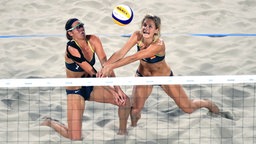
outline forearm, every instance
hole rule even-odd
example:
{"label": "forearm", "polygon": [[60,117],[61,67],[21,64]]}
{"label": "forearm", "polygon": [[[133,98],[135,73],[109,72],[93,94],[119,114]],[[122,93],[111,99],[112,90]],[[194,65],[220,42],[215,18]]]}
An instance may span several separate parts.
{"label": "forearm", "polygon": [[133,56],[129,56],[127,57],[126,57],[122,59],[121,58],[118,62],[117,60],[116,62],[111,64],[111,66],[112,70],[113,70],[122,66],[124,66],[133,62],[137,60],[131,57]]}
{"label": "forearm", "polygon": [[119,51],[117,52],[116,52],[105,62],[103,66],[106,65],[114,63],[122,58],[122,57]]}
{"label": "forearm", "polygon": [[99,73],[99,77],[115,77],[114,69],[115,69],[122,66],[131,63],[129,62],[133,62],[128,60],[130,59],[125,58],[123,59],[121,59],[118,61],[117,62],[104,65],[100,72]]}

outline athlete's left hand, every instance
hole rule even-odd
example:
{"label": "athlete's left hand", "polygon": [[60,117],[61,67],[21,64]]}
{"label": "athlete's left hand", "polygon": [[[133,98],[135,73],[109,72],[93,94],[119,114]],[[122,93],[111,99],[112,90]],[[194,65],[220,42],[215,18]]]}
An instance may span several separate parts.
{"label": "athlete's left hand", "polygon": [[125,105],[127,99],[127,95],[124,93],[120,87],[121,86],[116,86],[116,88],[115,88],[119,96],[118,102],[119,101],[121,105]]}
{"label": "athlete's left hand", "polygon": [[107,77],[111,75],[112,70],[111,65],[106,65],[98,72],[97,76],[100,77]]}

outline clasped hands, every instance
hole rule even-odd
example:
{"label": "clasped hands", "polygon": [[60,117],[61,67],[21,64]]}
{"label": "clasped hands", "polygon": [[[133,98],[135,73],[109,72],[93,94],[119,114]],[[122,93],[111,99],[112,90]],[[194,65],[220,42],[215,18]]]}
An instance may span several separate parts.
{"label": "clasped hands", "polygon": [[106,77],[107,77],[111,76],[113,69],[112,67],[111,69],[111,64],[106,64],[108,65],[104,65],[100,71],[96,73],[98,74],[96,76],[101,78]]}
{"label": "clasped hands", "polygon": [[[119,86],[117,86],[115,90],[115,92],[113,92],[113,94],[115,98],[115,102],[116,102],[118,106],[122,106],[125,105],[127,97],[125,93],[123,92]],[[104,65],[100,71],[98,72],[97,72],[96,76],[102,78],[111,76],[113,72],[113,67],[112,69],[111,64],[107,64],[109,65]]]}

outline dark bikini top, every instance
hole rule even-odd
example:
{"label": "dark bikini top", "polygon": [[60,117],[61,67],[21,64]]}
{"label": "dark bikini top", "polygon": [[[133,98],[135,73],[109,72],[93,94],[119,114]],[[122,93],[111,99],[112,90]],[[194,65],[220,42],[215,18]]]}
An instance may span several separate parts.
{"label": "dark bikini top", "polygon": [[[148,63],[156,63],[161,61],[164,60],[165,56],[166,55],[161,56],[157,54],[158,55],[155,55],[149,58],[147,58],[141,59],[144,61]],[[140,51],[140,43],[143,41],[141,40],[137,45],[137,51]]]}
{"label": "dark bikini top", "polygon": [[[75,63],[69,63],[65,62],[66,68],[72,71],[77,72],[81,72],[85,71],[76,63],[77,62],[81,63],[85,61],[88,62],[93,68],[93,66],[95,63],[95,53],[89,41],[87,40],[86,40],[90,48],[93,53],[93,57],[91,61],[86,60],[86,59],[83,54],[81,49],[77,42],[73,40],[72,40],[68,42],[67,45],[66,49],[67,53],[67,57],[73,60],[74,62]],[[72,46],[73,48],[77,49],[81,57],[78,57],[74,56],[69,52],[68,47],[68,46]]]}

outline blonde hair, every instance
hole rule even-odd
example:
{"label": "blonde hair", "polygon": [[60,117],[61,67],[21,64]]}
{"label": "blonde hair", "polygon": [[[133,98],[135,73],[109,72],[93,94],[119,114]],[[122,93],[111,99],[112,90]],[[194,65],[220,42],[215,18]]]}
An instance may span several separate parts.
{"label": "blonde hair", "polygon": [[154,40],[155,42],[158,38],[159,39],[161,32],[160,34],[161,26],[161,19],[157,16],[151,14],[147,14],[143,19],[141,23],[141,28],[143,26],[143,22],[147,19],[150,19],[154,21],[156,29],[158,29],[158,34],[157,32],[154,36]]}

